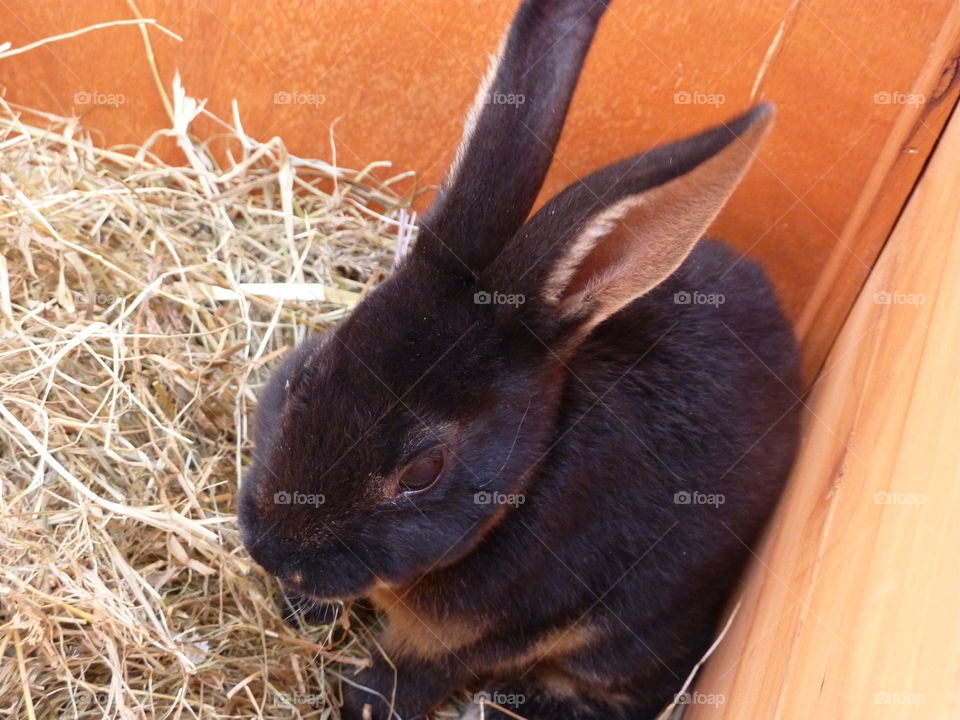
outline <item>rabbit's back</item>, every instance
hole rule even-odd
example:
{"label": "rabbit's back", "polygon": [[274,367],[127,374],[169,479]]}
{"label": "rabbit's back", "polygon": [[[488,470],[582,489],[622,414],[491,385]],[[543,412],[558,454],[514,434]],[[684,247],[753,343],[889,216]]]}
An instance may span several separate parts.
{"label": "rabbit's back", "polygon": [[[680,476],[712,476],[715,462],[730,454],[728,467],[757,445],[770,450],[770,443],[785,433],[776,420],[793,417],[799,399],[797,347],[790,324],[763,269],[753,260],[740,256],[722,242],[704,239],[671,277],[598,327],[569,364],[570,374],[562,406],[573,439],[609,426],[649,446]],[[595,407],[581,420],[577,418],[589,407]]]}
{"label": "rabbit's back", "polygon": [[703,239],[669,280],[601,325],[569,365],[556,442],[531,493],[541,499],[545,514],[560,504],[571,510],[562,514],[565,535],[579,538],[570,548],[571,561],[590,571],[591,563],[579,563],[574,555],[596,552],[597,587],[605,589],[608,574],[620,572],[642,555],[664,593],[672,582],[683,593],[734,575],[778,496],[794,458],[799,401],[796,341],[764,271],[752,260],[740,257],[721,242]]}
{"label": "rabbit's back", "polygon": [[692,505],[702,505],[692,493],[725,493],[721,514],[731,521],[766,517],[757,506],[773,502],[792,461],[799,396],[796,343],[789,323],[761,266],[719,242],[704,238],[675,273],[651,293],[635,301],[598,328],[572,360],[562,402],[559,428],[565,439],[554,447],[550,457],[557,470],[591,466],[597,477],[593,484],[610,484],[622,497],[669,508],[666,517],[678,516],[689,492]]}
{"label": "rabbit's back", "polygon": [[494,556],[505,557],[510,543],[537,536],[526,564],[511,558],[518,583],[502,600],[523,605],[522,612],[537,615],[535,598],[520,599],[522,586],[549,586],[557,607],[567,605],[572,621],[589,605],[589,622],[600,638],[634,634],[644,642],[619,644],[617,661],[584,655],[589,668],[603,662],[631,688],[648,687],[655,705],[668,688],[659,685],[665,666],[681,678],[710,643],[719,612],[782,488],[795,454],[798,408],[797,349],[791,328],[761,267],[721,243],[703,239],[669,280],[598,327],[570,364],[555,441],[528,491],[522,526]]}
{"label": "rabbit's back", "polygon": [[[650,621],[674,602],[692,611],[726,595],[779,493],[795,454],[798,408],[797,351],[791,328],[761,267],[748,258],[739,258],[726,244],[704,239],[669,280],[598,327],[569,364],[555,434],[532,476],[519,512],[509,515],[475,556],[449,572],[451,585],[469,578],[497,576],[504,584],[494,606],[548,622],[565,606],[574,618],[598,599],[638,632],[650,632]],[[436,598],[432,601],[476,614],[485,611],[478,599]],[[538,598],[522,591],[531,585],[549,588],[553,606],[545,616]],[[711,304],[693,293],[724,296]]]}

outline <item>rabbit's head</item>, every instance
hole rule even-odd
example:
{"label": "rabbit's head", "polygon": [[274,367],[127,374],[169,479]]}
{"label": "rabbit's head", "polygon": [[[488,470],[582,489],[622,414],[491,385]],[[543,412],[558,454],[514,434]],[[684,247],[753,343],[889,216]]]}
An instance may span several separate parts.
{"label": "rabbit's head", "polygon": [[624,160],[571,185],[527,219],[552,158],[573,89],[605,3],[594,0],[527,0],[522,6],[470,114],[457,157],[407,259],[335,331],[309,339],[289,355],[261,394],[254,431],[254,464],[243,482],[239,510],[245,543],[256,560],[303,593],[328,600],[362,596],[378,583],[401,587],[463,558],[508,513],[523,505],[526,484],[552,446],[565,440],[555,431],[564,383],[573,381],[566,364],[593,327],[663,281],[684,260],[742,176],[773,114],[763,105],[716,129]]}

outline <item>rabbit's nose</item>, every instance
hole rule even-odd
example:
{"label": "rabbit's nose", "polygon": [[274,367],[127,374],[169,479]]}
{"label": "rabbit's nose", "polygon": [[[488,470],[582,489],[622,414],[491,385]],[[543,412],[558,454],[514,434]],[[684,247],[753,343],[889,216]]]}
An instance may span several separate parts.
{"label": "rabbit's nose", "polygon": [[296,576],[301,579],[297,582],[302,582],[302,577],[292,559],[296,557],[296,548],[290,543],[282,539],[273,537],[268,534],[262,534],[257,537],[249,538],[245,544],[252,558],[268,572],[282,579]]}

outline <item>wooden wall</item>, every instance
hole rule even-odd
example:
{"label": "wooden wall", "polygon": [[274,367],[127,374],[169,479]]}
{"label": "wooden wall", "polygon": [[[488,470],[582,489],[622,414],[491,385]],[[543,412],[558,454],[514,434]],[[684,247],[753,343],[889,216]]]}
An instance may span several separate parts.
{"label": "wooden wall", "polygon": [[[949,720],[960,716],[960,388],[960,118],[957,113],[842,330],[807,403],[805,436],[799,461],[770,534],[751,571],[735,623],[707,667],[686,720],[758,718],[844,718]],[[724,704],[707,704],[722,695]]]}
{"label": "wooden wall", "polygon": [[[624,155],[722,121],[761,97],[777,102],[779,122],[748,179],[717,223],[716,232],[769,267],[804,340],[808,379],[813,377],[860,287],[957,95],[954,77],[960,34],[958,0],[916,0],[900,3],[823,0],[614,0],[587,65],[545,194],[552,194],[574,179]],[[238,99],[247,132],[259,137],[282,135],[296,154],[330,157],[330,133],[335,135],[339,163],[350,167],[388,158],[396,171],[415,169],[427,183],[436,183],[453,153],[465,109],[518,0],[138,0],[141,11],[184,37],[182,43],[151,30],[160,73],[168,83],[178,68],[191,95],[210,99],[210,109],[229,118],[231,98]],[[81,113],[106,144],[139,143],[166,121],[137,28],[110,28],[0,62],[0,82],[9,101],[53,111]],[[6,0],[0,4],[0,27],[15,46],[97,22],[133,17],[127,0]]]}

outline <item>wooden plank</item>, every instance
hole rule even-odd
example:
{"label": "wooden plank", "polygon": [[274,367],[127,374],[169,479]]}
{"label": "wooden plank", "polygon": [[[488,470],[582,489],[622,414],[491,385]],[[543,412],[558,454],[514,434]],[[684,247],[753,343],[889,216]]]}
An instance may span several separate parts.
{"label": "wooden plank", "polygon": [[920,183],[858,299],[809,398],[802,454],[772,529],[746,582],[740,614],[699,682],[700,697],[723,696],[723,705],[691,705],[688,720],[708,718],[955,718],[960,717],[960,417],[960,145],[960,114],[955,114]]}
{"label": "wooden plank", "polygon": [[[543,198],[609,161],[721,121],[760,98],[776,101],[780,109],[778,123],[752,171],[715,226],[715,233],[766,264],[803,339],[805,377],[814,378],[959,93],[954,79],[960,38],[960,0],[879,3],[868,0],[684,0],[613,1],[588,61]],[[338,162],[353,167],[388,158],[396,171],[416,170],[427,185],[438,181],[453,152],[466,108],[518,0],[335,0],[263,3],[258,0],[137,0],[142,11],[185,37],[182,45],[153,30],[159,72],[169,82],[178,68],[190,93],[210,99],[209,108],[229,118],[231,98],[238,99],[246,130],[259,138],[282,135],[296,154],[330,157],[330,132],[336,136]],[[103,144],[141,143],[166,122],[137,29],[128,26],[66,41],[0,63],[0,80],[8,100],[56,112],[77,112],[100,133]],[[18,45],[97,22],[132,16],[126,0],[5,0],[0,6],[3,39]],[[159,145],[168,158],[178,156],[172,144]]]}

